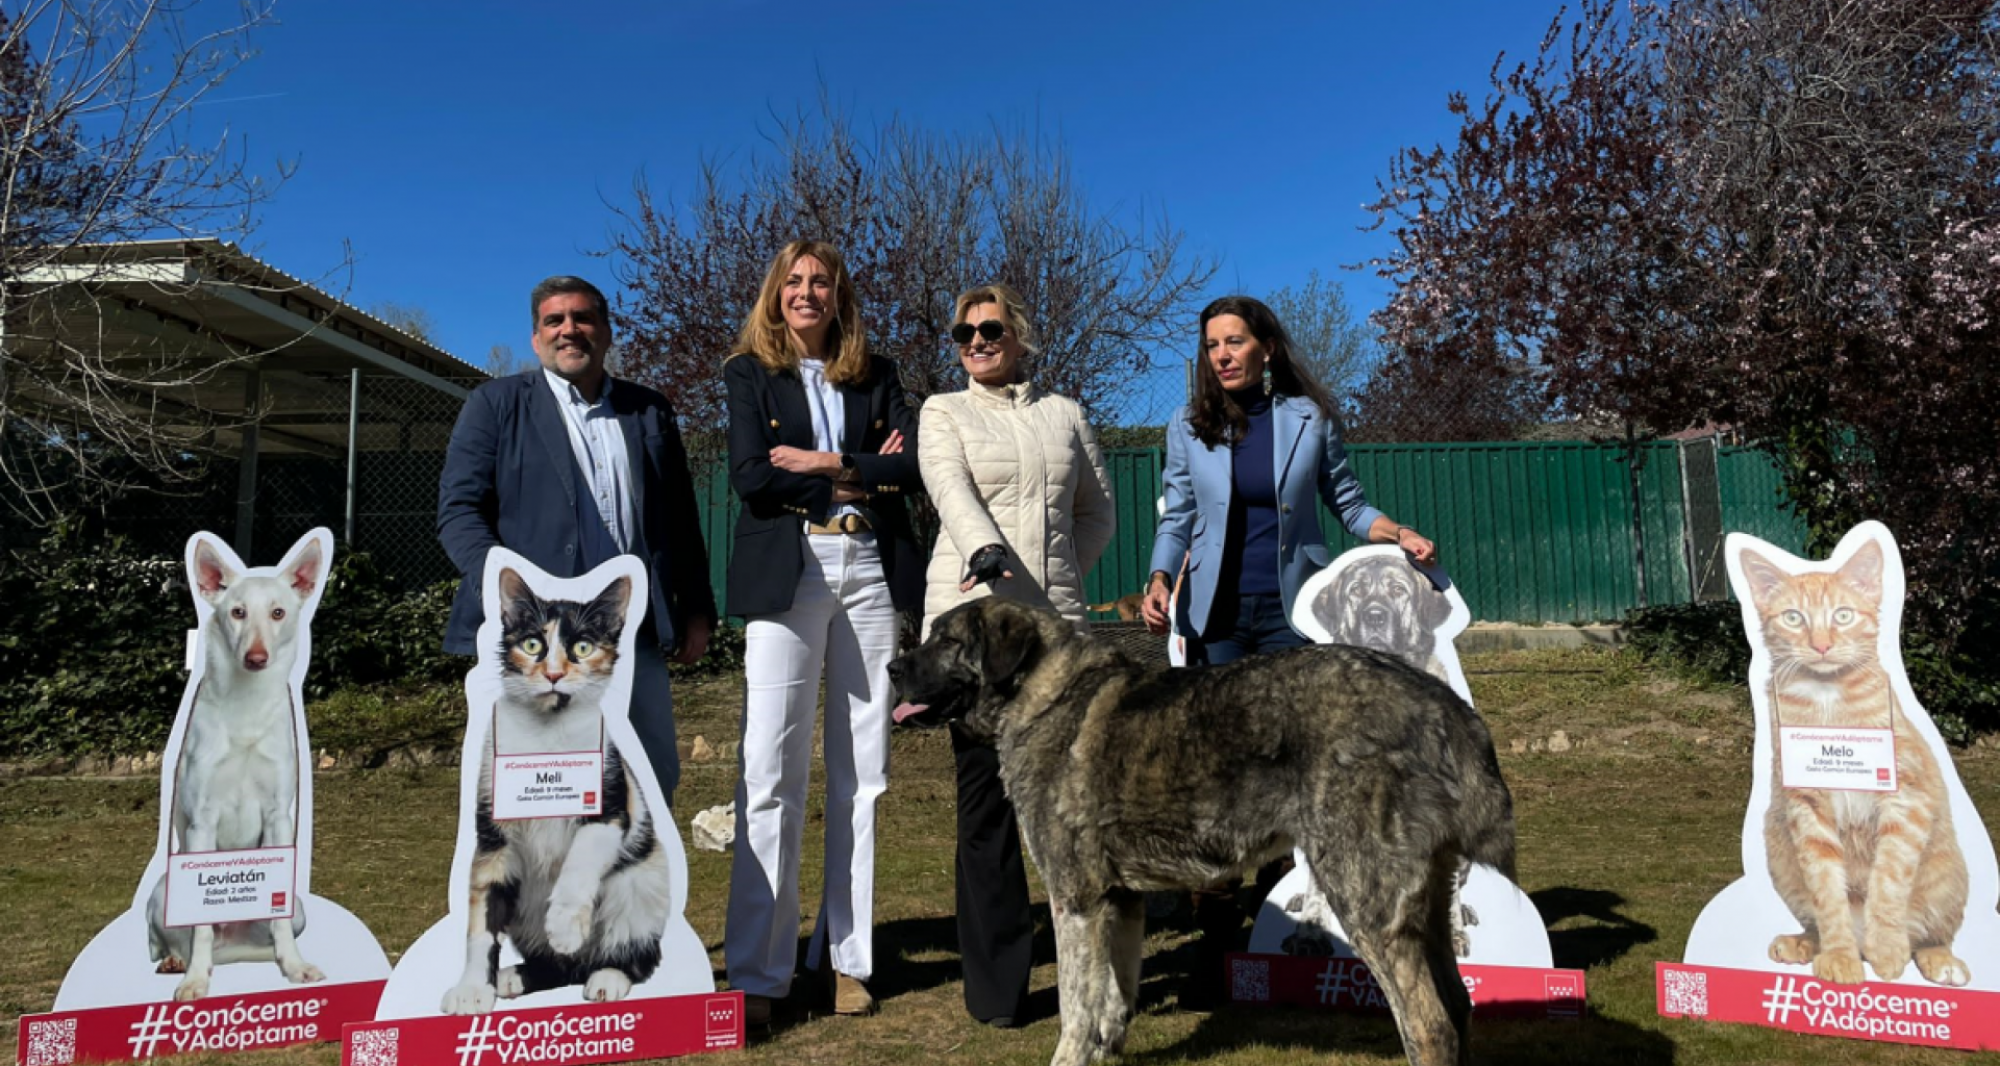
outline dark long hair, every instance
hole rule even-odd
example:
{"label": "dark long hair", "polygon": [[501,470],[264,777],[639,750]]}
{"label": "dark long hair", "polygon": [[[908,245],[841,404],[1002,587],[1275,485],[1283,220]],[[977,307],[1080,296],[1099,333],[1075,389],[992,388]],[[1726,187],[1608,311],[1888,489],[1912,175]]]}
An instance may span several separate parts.
{"label": "dark long hair", "polygon": [[1275,395],[1308,398],[1329,420],[1339,417],[1325,388],[1308,373],[1302,372],[1293,358],[1290,339],[1274,313],[1263,302],[1248,296],[1226,296],[1210,303],[1200,314],[1197,325],[1196,377],[1190,420],[1195,437],[1209,447],[1239,441],[1247,429],[1248,419],[1241,406],[1221,383],[1205,350],[1206,325],[1215,317],[1233,315],[1244,319],[1250,333],[1265,350],[1271,391]]}

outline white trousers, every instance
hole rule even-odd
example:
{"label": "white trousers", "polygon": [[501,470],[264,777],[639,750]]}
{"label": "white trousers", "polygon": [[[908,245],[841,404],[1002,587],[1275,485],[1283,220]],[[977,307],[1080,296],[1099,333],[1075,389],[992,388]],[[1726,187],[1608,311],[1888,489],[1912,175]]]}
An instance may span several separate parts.
{"label": "white trousers", "polygon": [[875,804],[886,787],[891,703],[887,667],[896,650],[898,623],[873,535],[809,535],[802,533],[805,564],[795,602],[786,612],[749,618],[746,634],[746,680],[733,862],[724,941],[725,966],[732,989],[780,999],[791,989],[799,924],[799,873],[814,719],[822,672],[825,683],[824,761],[826,773],[824,895],[806,965],[819,969],[823,945],[830,944],[835,969],[863,981],[871,977]]}

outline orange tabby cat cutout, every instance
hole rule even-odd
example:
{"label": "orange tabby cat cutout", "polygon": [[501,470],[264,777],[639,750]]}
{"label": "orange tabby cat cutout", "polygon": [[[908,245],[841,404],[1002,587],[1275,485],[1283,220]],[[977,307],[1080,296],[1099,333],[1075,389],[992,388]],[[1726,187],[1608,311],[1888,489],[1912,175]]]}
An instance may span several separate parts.
{"label": "orange tabby cat cutout", "polygon": [[1745,875],[1709,902],[1691,932],[1683,966],[1662,964],[1658,980],[1661,1012],[1848,1036],[1960,1047],[2000,1045],[2000,1026],[1987,1026],[2000,990],[2000,875],[1990,839],[1957,774],[1949,750],[1910,686],[1899,651],[1905,587],[1900,555],[1888,528],[1871,521],[1853,529],[1826,562],[1803,561],[1750,536],[1730,534],[1726,560],[1752,651],[1749,679],[1756,725],[1752,788],[1741,842]]}

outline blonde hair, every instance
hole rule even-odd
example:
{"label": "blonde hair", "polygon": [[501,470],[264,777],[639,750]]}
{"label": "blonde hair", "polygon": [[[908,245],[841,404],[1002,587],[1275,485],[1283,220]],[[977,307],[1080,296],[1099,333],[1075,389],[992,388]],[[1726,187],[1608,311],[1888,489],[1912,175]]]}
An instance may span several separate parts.
{"label": "blonde hair", "polygon": [[797,339],[784,321],[782,302],[785,279],[801,258],[816,258],[833,277],[834,296],[829,337],[833,350],[825,368],[828,380],[841,385],[861,385],[869,379],[869,357],[857,293],[839,252],[827,242],[801,239],[790,242],[775,256],[738,337],[737,353],[751,356],[769,371],[796,371],[803,353]]}
{"label": "blonde hair", "polygon": [[1029,355],[1039,354],[1038,339],[1028,318],[1025,302],[1019,293],[1011,287],[1001,283],[993,283],[976,287],[961,294],[955,300],[953,326],[964,323],[970,308],[989,303],[998,304],[1007,326]]}

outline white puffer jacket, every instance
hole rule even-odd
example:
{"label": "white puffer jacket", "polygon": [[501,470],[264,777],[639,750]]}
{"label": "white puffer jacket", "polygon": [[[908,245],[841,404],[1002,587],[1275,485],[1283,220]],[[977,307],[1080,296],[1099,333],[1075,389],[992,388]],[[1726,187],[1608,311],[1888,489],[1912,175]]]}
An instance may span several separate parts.
{"label": "white puffer jacket", "polygon": [[[1115,528],[1113,497],[1099,448],[1079,406],[1069,399],[1041,392],[1028,382],[996,389],[972,382],[967,391],[931,396],[921,409],[918,452],[922,480],[941,517],[941,529],[927,573],[924,634],[938,615],[962,602],[991,593],[1053,609],[1080,626],[1086,618],[1083,578],[1111,541]],[[1007,546],[1012,577],[962,593],[958,589],[970,553],[995,542]]]}

